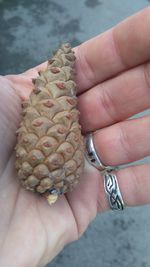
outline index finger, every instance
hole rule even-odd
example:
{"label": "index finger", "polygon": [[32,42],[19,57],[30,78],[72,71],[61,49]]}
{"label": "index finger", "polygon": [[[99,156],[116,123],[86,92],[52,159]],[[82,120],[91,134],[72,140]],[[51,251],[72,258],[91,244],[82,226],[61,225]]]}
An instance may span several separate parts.
{"label": "index finger", "polygon": [[92,39],[82,44],[75,48],[76,60],[77,83],[79,88],[79,93],[84,91],[103,81],[112,77],[123,71],[141,64],[150,59],[150,6],[132,16],[120,23],[115,27]]}

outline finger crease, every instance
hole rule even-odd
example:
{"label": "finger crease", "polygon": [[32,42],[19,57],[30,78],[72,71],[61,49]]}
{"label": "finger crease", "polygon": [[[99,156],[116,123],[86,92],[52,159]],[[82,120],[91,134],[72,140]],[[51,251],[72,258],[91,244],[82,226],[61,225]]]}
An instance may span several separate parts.
{"label": "finger crease", "polygon": [[106,113],[110,119],[110,121],[114,123],[119,121],[117,119],[118,114],[116,109],[115,106],[116,106],[114,102],[112,97],[109,94],[107,89],[101,88],[100,93],[101,103],[104,108],[104,109]]}
{"label": "finger crease", "polygon": [[150,88],[150,62],[149,62],[145,64],[144,67],[144,77],[146,84],[149,90]]}
{"label": "finger crease", "polygon": [[82,70],[82,74],[85,78],[88,82],[89,80],[90,85],[89,87],[93,85],[93,82],[95,82],[94,71],[91,64],[90,63],[87,58],[85,53],[82,51],[82,47],[84,49],[83,45],[80,45],[80,47],[78,47],[78,63],[80,67],[80,70]]}
{"label": "finger crease", "polygon": [[121,123],[119,126],[118,124],[120,134],[119,135],[120,141],[119,139],[120,143],[120,144],[123,149],[125,160],[127,160],[129,162],[133,161],[132,153],[130,144],[128,135],[124,129],[124,127],[122,127]]}
{"label": "finger crease", "polygon": [[114,46],[114,48],[116,55],[118,58],[124,70],[125,69],[129,67],[127,63],[123,60],[123,58],[121,54],[121,51],[120,51],[116,36],[115,35],[115,30],[114,32],[115,27],[112,31],[112,39]]}
{"label": "finger crease", "polygon": [[69,207],[73,217],[75,223],[76,231],[76,235],[75,240],[78,240],[81,234],[80,231],[81,233],[77,218],[76,217],[75,213],[71,205],[68,197],[67,194],[65,196]]}

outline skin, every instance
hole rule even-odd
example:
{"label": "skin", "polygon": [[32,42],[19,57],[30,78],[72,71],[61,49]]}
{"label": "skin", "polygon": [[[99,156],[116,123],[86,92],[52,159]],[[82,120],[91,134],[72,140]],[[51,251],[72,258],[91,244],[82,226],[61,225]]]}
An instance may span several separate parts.
{"label": "skin", "polygon": [[[147,8],[122,22],[114,28],[90,40],[75,48],[78,90],[79,108],[81,113],[80,120],[84,134],[94,131],[94,143],[98,153],[105,164],[114,165],[126,164],[149,155],[150,147],[150,115],[136,119],[126,120],[130,117],[150,107],[150,36],[149,32],[150,18],[150,8]],[[108,205],[104,192],[103,183],[100,173],[87,163],[80,183],[74,191],[63,196],[53,205],[49,206],[44,198],[40,197],[21,188],[16,178],[16,172],[14,166],[15,159],[14,148],[16,140],[16,132],[20,119],[20,102],[28,97],[32,89],[32,79],[38,76],[38,70],[45,68],[46,62],[36,67],[22,74],[0,77],[0,97],[1,101],[0,110],[0,151],[1,155],[0,164],[0,208],[2,216],[0,222],[0,266],[10,267],[12,263],[14,267],[24,266],[40,267],[52,260],[62,249],[65,245],[79,238],[86,229],[89,224],[95,217],[97,213],[108,210]],[[118,181],[124,201],[127,206],[144,205],[150,203],[150,181],[149,177],[150,169],[150,164],[140,166],[127,167],[117,172]]]}

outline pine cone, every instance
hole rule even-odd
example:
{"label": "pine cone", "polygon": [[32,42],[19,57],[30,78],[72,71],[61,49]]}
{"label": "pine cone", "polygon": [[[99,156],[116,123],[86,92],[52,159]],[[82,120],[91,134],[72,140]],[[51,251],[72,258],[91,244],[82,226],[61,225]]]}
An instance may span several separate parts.
{"label": "pine cone", "polygon": [[16,168],[18,173],[18,177],[21,183],[26,189],[51,196],[50,203],[55,201],[58,195],[66,192],[72,190],[79,181],[80,176],[83,170],[84,162],[84,145],[83,138],[81,135],[81,128],[78,122],[79,113],[76,107],[77,103],[76,92],[76,85],[73,80],[74,76],[74,67],[75,57],[70,45],[68,44],[63,44],[60,48],[53,57],[53,58],[48,61],[48,65],[46,70],[39,73],[37,79],[33,80],[34,88],[28,100],[23,103],[23,118],[20,127],[17,131],[16,160]]}

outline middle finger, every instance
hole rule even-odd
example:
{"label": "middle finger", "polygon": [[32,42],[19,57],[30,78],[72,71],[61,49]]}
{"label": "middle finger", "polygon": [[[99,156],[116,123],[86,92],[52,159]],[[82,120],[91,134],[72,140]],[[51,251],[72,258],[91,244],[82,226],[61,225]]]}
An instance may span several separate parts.
{"label": "middle finger", "polygon": [[125,119],[150,107],[150,62],[125,72],[116,77],[102,83],[87,91],[79,96],[79,109],[81,113],[80,118],[80,122],[84,133],[108,126]]}

